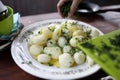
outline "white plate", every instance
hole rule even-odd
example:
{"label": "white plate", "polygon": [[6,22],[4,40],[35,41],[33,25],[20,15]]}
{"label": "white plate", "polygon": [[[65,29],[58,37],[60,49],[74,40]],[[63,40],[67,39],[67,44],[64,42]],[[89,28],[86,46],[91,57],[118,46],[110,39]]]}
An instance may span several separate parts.
{"label": "white plate", "polygon": [[[24,28],[19,36],[13,41],[11,49],[11,53],[14,60],[17,65],[22,69],[32,75],[40,78],[51,79],[73,79],[86,77],[96,72],[100,69],[100,66],[97,64],[92,65],[94,66],[89,66],[86,64],[85,64],[78,66],[66,69],[57,68],[53,67],[46,66],[41,64],[32,58],[29,53],[27,45],[27,39],[30,34],[32,34],[29,32],[36,30],[40,27],[42,26],[46,26],[52,23],[55,23],[60,24],[61,22],[68,21],[67,19],[52,19],[54,20],[49,20],[38,22],[35,23],[28,26]],[[84,27],[89,27],[94,28],[94,27],[90,25],[83,22],[77,21],[76,21],[78,25],[80,25]],[[104,34],[102,32],[97,29],[100,33],[100,34]]]}

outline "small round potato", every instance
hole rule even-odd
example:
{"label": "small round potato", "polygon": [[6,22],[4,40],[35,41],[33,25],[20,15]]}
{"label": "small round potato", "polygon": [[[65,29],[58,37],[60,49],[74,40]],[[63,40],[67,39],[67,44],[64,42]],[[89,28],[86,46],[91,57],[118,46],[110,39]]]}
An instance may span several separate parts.
{"label": "small round potato", "polygon": [[65,37],[59,37],[58,41],[58,45],[61,47],[64,47],[67,43],[67,39],[66,41]]}
{"label": "small round potato", "polygon": [[91,34],[89,34],[93,37],[91,38],[98,37],[99,36],[99,32],[95,29],[92,29]]}
{"label": "small round potato", "polygon": [[44,35],[36,35],[38,36],[31,37],[30,41],[31,39],[31,44],[35,44],[44,46],[47,42],[47,37],[46,39]]}
{"label": "small round potato", "polygon": [[60,38],[61,32],[61,27],[56,27],[53,33],[52,38],[54,40],[58,40],[59,36]]}
{"label": "small round potato", "polygon": [[71,32],[67,29],[66,28],[62,28],[62,36],[63,36],[67,39],[71,38],[72,36],[72,32]]}
{"label": "small round potato", "polygon": [[58,59],[60,54],[62,53],[60,48],[58,47],[45,47],[44,49],[44,53],[48,54],[49,55],[54,59]]}
{"label": "small round potato", "polygon": [[52,37],[52,33],[54,33],[48,28],[43,28],[42,33],[47,39],[48,39]]}
{"label": "small round potato", "polygon": [[[77,23],[73,22],[68,22],[67,25],[67,27],[70,31],[71,32],[73,33],[74,31],[82,29],[81,28],[81,27],[77,25],[76,24]],[[74,23],[75,23],[75,24],[74,24]]]}
{"label": "small round potato", "polygon": [[46,63],[50,62],[50,56],[49,56],[46,54],[40,54],[40,56],[39,54],[37,58],[38,62],[42,63]]}
{"label": "small round potato", "polygon": [[82,53],[82,51],[78,51],[80,52],[76,52],[74,55],[74,59],[76,63],[77,64],[83,64],[84,63],[86,58],[85,54]]}
{"label": "small round potato", "polygon": [[43,46],[35,45],[31,45],[29,49],[30,52],[33,56],[38,55],[43,52]]}
{"label": "small round potato", "polygon": [[75,36],[70,39],[70,44],[72,47],[76,47],[78,42],[81,42],[83,37],[84,36]]}
{"label": "small round potato", "polygon": [[94,62],[88,55],[86,59],[87,60],[87,64],[91,66],[95,63]]}
{"label": "small round potato", "polygon": [[84,36],[84,31],[82,30],[78,30],[73,32],[73,36],[81,36],[79,35]]}
{"label": "small round potato", "polygon": [[59,63],[61,68],[68,68],[72,66],[74,62],[74,59],[72,57],[69,53],[63,53],[63,54],[59,56]]}
{"label": "small round potato", "polygon": [[51,24],[47,27],[53,32],[56,26],[56,24]]}

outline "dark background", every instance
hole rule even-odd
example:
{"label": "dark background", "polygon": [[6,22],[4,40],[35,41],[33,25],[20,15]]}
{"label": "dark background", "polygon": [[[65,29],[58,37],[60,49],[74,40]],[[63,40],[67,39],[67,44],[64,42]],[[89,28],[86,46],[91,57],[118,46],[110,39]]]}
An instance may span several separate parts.
{"label": "dark background", "polygon": [[[8,5],[12,7],[15,13],[16,12],[20,12],[21,16],[32,15],[46,13],[52,12],[56,12],[57,10],[56,6],[59,0],[0,0],[6,5]],[[110,5],[119,4],[120,6],[120,0],[82,0],[84,1],[88,1],[96,3],[101,6],[105,6]]]}

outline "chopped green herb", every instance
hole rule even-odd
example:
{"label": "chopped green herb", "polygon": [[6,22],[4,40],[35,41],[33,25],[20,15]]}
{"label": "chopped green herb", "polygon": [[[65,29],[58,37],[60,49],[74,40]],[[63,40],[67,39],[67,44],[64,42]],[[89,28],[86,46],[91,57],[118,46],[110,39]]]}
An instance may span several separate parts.
{"label": "chopped green herb", "polygon": [[49,26],[48,29],[52,32],[54,32],[55,29],[51,29]]}
{"label": "chopped green herb", "polygon": [[49,66],[53,66],[53,64],[49,63],[48,64]]}
{"label": "chopped green herb", "polygon": [[50,40],[50,44],[53,44],[52,40],[51,42]]}
{"label": "chopped green herb", "polygon": [[64,36],[65,33],[64,30],[61,30],[61,32]]}
{"label": "chopped green herb", "polygon": [[72,26],[77,24],[77,22],[72,22],[71,25]]}
{"label": "chopped green herb", "polygon": [[67,22],[66,20],[64,28],[67,29],[68,29],[67,26]]}
{"label": "chopped green herb", "polygon": [[79,41],[79,39],[77,38],[74,39],[77,41]]}
{"label": "chopped green herb", "polygon": [[72,62],[68,62],[71,64],[72,64]]}
{"label": "chopped green herb", "polygon": [[52,56],[53,55],[49,53],[48,56]]}
{"label": "chopped green herb", "polygon": [[80,51],[77,47],[75,50],[76,52]]}
{"label": "chopped green herb", "polygon": [[42,31],[38,31],[38,34],[42,34]]}
{"label": "chopped green herb", "polygon": [[90,33],[91,35],[91,30],[89,30],[85,32],[85,35],[87,40],[91,38],[91,37]]}
{"label": "chopped green herb", "polygon": [[76,52],[75,48],[72,48],[70,51],[71,55],[73,56]]}

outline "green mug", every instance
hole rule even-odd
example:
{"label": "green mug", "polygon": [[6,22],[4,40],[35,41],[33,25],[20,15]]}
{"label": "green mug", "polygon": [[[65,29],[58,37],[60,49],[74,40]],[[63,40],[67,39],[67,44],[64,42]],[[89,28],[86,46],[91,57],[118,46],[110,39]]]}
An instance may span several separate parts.
{"label": "green mug", "polygon": [[6,35],[10,33],[14,25],[13,22],[13,9],[11,7],[7,6],[8,10],[7,17],[1,21],[0,22],[0,35]]}

